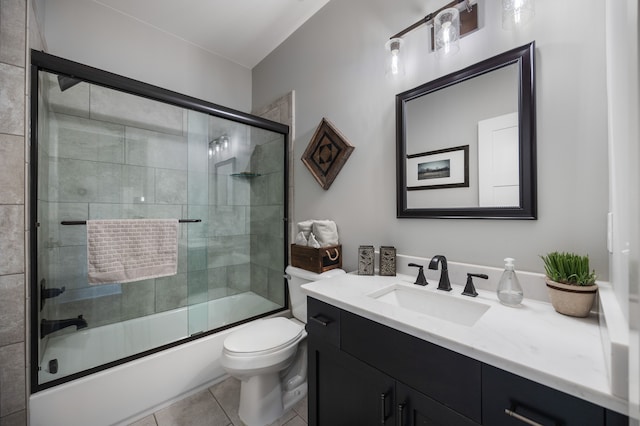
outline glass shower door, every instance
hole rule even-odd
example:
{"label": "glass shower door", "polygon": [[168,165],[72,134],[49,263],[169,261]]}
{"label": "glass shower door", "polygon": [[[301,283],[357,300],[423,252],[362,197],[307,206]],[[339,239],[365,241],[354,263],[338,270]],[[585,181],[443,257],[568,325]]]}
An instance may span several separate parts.
{"label": "glass shower door", "polygon": [[[283,269],[286,264],[285,191],[286,135],[245,123],[120,91],[41,69],[37,75],[37,141],[31,177],[35,181],[33,222],[36,233],[33,254],[33,320],[38,326],[37,336],[33,336],[34,359],[38,363],[34,389],[42,389],[123,362],[200,335],[285,308]],[[175,218],[185,222],[178,225],[178,262],[176,275],[94,285],[87,281],[87,221],[99,219],[147,219]]]}

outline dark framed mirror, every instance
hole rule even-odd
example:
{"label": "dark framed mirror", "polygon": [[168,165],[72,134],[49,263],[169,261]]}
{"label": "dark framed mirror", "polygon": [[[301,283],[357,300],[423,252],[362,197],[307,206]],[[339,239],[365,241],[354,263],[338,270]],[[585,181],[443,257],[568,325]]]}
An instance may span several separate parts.
{"label": "dark framed mirror", "polygon": [[536,143],[534,58],[535,44],[531,42],[404,92],[396,95],[397,218],[477,218],[500,219],[536,219]]}

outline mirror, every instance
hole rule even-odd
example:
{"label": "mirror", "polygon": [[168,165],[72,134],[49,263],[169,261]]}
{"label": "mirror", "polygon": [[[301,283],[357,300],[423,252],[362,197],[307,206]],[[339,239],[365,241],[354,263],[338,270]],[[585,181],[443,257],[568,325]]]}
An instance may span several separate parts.
{"label": "mirror", "polygon": [[397,218],[487,218],[536,219],[535,93],[534,76],[534,56],[535,46],[532,42],[396,95],[397,143]]}

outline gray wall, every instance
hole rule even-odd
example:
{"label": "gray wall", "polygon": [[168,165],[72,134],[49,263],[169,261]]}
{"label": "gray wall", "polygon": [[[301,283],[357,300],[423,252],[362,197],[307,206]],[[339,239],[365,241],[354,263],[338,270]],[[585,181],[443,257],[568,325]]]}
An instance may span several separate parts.
{"label": "gray wall", "polygon": [[[452,260],[501,267],[506,256],[515,257],[518,269],[543,272],[538,255],[554,250],[570,250],[589,254],[600,279],[608,279],[608,261],[606,249],[607,175],[607,126],[603,15],[604,2],[593,0],[586,1],[537,2],[535,21],[513,32],[502,31],[500,20],[500,1],[480,0],[480,30],[460,40],[461,52],[451,58],[439,60],[427,52],[428,30],[424,27],[406,35],[402,53],[406,61],[406,76],[396,81],[386,79],[384,73],[386,54],[384,43],[389,37],[440,6],[440,1],[333,0],[253,69],[253,105],[258,107],[291,90],[296,90],[296,120],[297,136],[294,142],[295,220],[330,218],[337,222],[344,250],[346,269],[356,269],[356,249],[360,244],[395,245],[400,253],[424,256],[443,254]],[[395,94],[533,40],[536,41],[538,176],[538,221],[397,219],[395,195]],[[329,190],[323,191],[299,159],[323,116],[331,120],[356,148]],[[571,16],[579,9],[581,19],[558,19],[557,16]]]}
{"label": "gray wall", "polygon": [[247,112],[251,110],[251,70],[218,56],[117,12],[94,1],[76,0],[36,0],[43,16],[44,33],[49,53],[181,93]]}

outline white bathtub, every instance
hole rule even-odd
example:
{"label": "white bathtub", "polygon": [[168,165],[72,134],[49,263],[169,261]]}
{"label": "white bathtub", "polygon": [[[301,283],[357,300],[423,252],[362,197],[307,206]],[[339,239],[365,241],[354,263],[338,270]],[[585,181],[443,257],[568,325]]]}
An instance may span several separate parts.
{"label": "white bathtub", "polygon": [[[91,426],[126,424],[175,401],[190,393],[211,385],[225,377],[226,373],[218,361],[224,338],[240,326],[187,343],[33,394],[30,398],[30,426]],[[191,334],[206,329],[205,324],[210,329],[233,323],[240,319],[277,309],[278,305],[249,291],[198,305],[56,337],[50,338],[41,364],[45,367],[50,359],[58,359],[59,369],[56,375],[41,370],[41,383],[156,347],[185,337],[186,329]]]}

